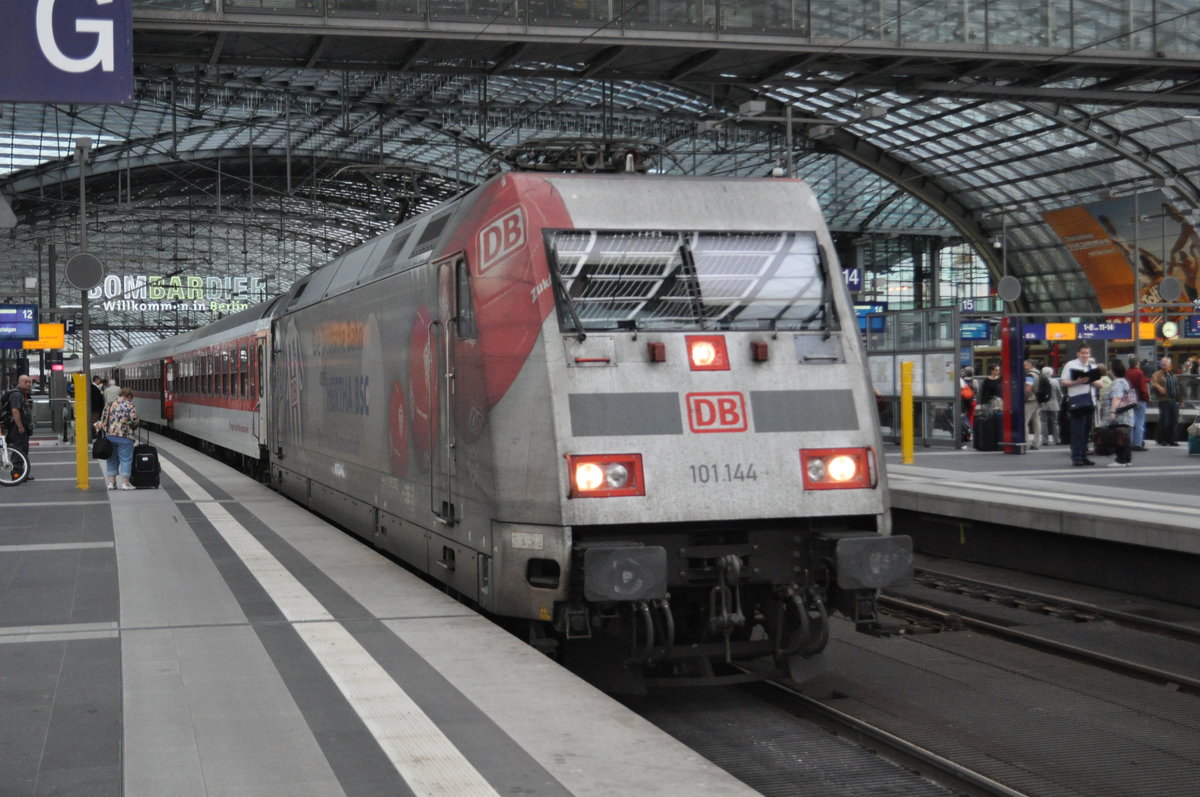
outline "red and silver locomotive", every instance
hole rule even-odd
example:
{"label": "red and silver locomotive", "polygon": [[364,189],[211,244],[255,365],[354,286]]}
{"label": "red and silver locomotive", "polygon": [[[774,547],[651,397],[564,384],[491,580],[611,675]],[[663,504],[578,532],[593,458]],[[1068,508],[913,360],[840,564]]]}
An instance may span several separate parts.
{"label": "red and silver locomotive", "polygon": [[867,630],[874,625],[874,591],[906,576],[912,563],[909,540],[890,536],[889,506],[874,405],[854,316],[818,204],[801,181],[508,173],[351,251],[305,277],[277,300],[184,336],[96,361],[98,368],[139,375],[139,412],[169,428],[259,462],[275,488],[427,573],[492,614],[529,621],[534,636],[643,674],[710,677],[712,662],[770,656],[779,664],[820,651],[827,640],[827,612],[835,607]]}

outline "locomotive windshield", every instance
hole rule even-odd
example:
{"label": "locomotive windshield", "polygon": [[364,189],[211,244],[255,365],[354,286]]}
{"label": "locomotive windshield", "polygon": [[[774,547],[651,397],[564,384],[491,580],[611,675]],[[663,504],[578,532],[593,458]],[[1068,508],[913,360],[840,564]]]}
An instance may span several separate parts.
{"label": "locomotive windshield", "polygon": [[814,233],[726,233],[647,231],[628,232],[567,230],[547,234],[561,322],[564,328],[585,331],[644,328],[665,329],[789,329],[828,330],[833,323],[832,308],[817,240]]}

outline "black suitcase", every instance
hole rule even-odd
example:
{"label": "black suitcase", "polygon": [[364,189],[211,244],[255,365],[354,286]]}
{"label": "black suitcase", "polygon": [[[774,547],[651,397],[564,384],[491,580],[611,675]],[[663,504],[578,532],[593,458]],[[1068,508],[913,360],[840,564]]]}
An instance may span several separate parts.
{"label": "black suitcase", "polygon": [[159,488],[161,465],[156,447],[149,443],[149,435],[147,431],[146,442],[136,444],[134,448],[132,468],[130,483],[137,488]]}
{"label": "black suitcase", "polygon": [[973,443],[976,450],[988,452],[999,450],[999,437],[1001,413],[994,412],[986,414],[977,413],[973,427]]}

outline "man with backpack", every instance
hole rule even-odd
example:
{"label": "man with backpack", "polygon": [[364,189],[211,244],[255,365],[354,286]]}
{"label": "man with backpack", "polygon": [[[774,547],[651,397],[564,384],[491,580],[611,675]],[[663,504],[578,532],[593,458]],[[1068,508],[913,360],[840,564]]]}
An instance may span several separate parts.
{"label": "man with backpack", "polygon": [[[1043,434],[1041,445],[1059,445],[1062,439],[1059,423],[1059,417],[1063,396],[1057,379],[1054,375],[1053,369],[1045,365],[1041,370],[1042,380],[1038,394]],[[1043,396],[1047,397],[1045,401],[1041,400]]]}
{"label": "man with backpack", "polygon": [[1026,432],[1026,438],[1029,450],[1036,450],[1040,447],[1042,430],[1039,406],[1040,401],[1039,397],[1044,392],[1041,386],[1042,376],[1031,360],[1024,360],[1025,373],[1024,390],[1024,405]]}
{"label": "man with backpack", "polygon": [[29,453],[29,442],[33,431],[34,419],[31,399],[32,381],[29,375],[20,375],[16,388],[5,393],[2,410],[6,433],[6,442],[9,447],[21,452],[25,457],[27,464],[25,481],[33,481]]}

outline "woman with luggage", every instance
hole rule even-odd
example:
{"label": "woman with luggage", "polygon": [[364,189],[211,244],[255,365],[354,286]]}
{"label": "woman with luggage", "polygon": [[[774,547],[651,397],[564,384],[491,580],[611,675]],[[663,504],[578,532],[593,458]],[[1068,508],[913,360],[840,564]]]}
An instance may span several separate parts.
{"label": "woman with luggage", "polygon": [[[135,442],[135,430],[138,424],[138,415],[134,405],[132,389],[125,387],[120,389],[117,399],[106,405],[100,419],[97,423],[97,430],[102,431],[113,445],[115,453],[107,459],[106,472],[109,490],[132,490],[136,489],[130,482]],[[118,488],[116,480],[119,473],[123,482]]]}
{"label": "woman with luggage", "polygon": [[1102,437],[1105,449],[1111,448],[1116,456],[1115,461],[1108,464],[1108,467],[1129,467],[1132,463],[1132,441],[1130,425],[1133,418],[1137,402],[1137,393],[1125,377],[1126,369],[1123,363],[1118,358],[1110,365],[1110,372],[1115,378],[1110,387],[1105,390],[1099,409],[1100,413],[1100,424],[1097,428],[1097,453],[1100,453]]}

